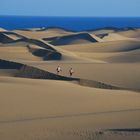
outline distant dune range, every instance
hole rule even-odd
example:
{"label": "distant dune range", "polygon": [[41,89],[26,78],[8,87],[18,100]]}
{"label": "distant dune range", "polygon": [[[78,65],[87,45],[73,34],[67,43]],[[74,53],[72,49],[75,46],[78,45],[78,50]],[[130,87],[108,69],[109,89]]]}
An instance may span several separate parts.
{"label": "distant dune range", "polygon": [[[5,140],[55,140],[59,139],[64,140],[122,140],[139,140],[140,136],[140,82],[140,29],[130,28],[125,29],[109,28],[100,29],[91,31],[77,32],[68,31],[63,29],[55,28],[41,28],[14,30],[10,31],[0,28],[0,111],[0,139]],[[56,73],[56,69],[59,65],[62,70],[58,76]],[[69,73],[69,68],[73,68],[74,74],[70,78]]]}

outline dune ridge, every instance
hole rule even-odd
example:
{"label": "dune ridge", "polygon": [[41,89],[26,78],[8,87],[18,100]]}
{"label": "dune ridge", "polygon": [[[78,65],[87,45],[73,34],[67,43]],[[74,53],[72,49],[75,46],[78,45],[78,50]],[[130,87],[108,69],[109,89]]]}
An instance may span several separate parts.
{"label": "dune ridge", "polygon": [[75,81],[79,84],[83,86],[93,87],[97,88],[108,89],[115,89],[113,90],[124,89],[122,88],[121,88],[110,85],[104,83],[91,80],[82,79],[76,78],[66,77],[59,75],[54,74],[37,68],[30,66],[25,65],[20,63],[12,62],[13,61],[1,60],[0,58],[0,68],[3,69],[15,69],[19,70],[15,75],[15,77],[31,78],[34,79],[43,79],[58,80],[71,81]]}
{"label": "dune ridge", "polygon": [[[42,57],[44,61],[45,60],[60,60],[61,58],[61,53],[58,52],[53,48],[49,45],[48,45],[45,43],[39,40],[33,39],[29,39],[24,37],[24,38],[19,39],[15,40],[8,37],[9,36],[4,36],[2,33],[2,39],[1,37],[2,41],[1,42],[5,44],[5,43],[9,45],[15,45],[18,43],[22,44],[20,43],[26,44],[26,46],[32,54],[36,56],[36,55]],[[44,49],[37,48],[33,50],[28,44],[32,44],[40,47]]]}
{"label": "dune ridge", "polygon": [[87,33],[79,33],[81,34],[68,35],[57,38],[50,42],[50,44],[58,46],[62,45],[73,44],[85,43],[90,42],[96,42],[98,41],[89,34]]}

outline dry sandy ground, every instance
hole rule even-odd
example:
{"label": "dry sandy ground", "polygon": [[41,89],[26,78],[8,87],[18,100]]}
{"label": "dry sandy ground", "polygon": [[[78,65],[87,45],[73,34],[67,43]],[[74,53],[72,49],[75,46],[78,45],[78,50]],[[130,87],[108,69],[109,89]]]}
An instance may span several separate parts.
{"label": "dry sandy ground", "polygon": [[75,63],[69,62],[71,63],[66,62],[62,63],[57,62],[53,63],[46,63],[28,62],[29,65],[34,66],[40,68],[44,70],[47,70],[51,72],[56,73],[56,68],[59,64],[60,65],[63,71],[59,74],[66,76],[69,76],[69,72],[68,72],[71,67],[75,70],[73,77],[77,77],[77,78],[93,80],[102,82],[116,86],[124,88],[136,89],[140,89],[140,76],[139,72],[140,68],[140,64],[139,63],[131,64],[120,63],[114,64],[105,64],[99,63],[95,64],[91,63]]}
{"label": "dry sandy ground", "polygon": [[[30,140],[37,139],[41,140],[50,139],[57,139],[59,136],[59,139],[85,139],[89,138],[96,137],[91,134],[97,132],[103,129],[118,128],[139,128],[140,108],[140,96],[138,92],[122,91],[104,90],[98,89],[79,86],[72,83],[59,81],[39,80],[31,80],[27,79],[0,77],[0,87],[1,91],[0,96],[0,137],[5,140],[23,139]],[[128,134],[124,132],[125,133],[120,134],[124,137],[128,135],[132,138],[139,138],[139,134],[138,136],[132,133]],[[109,138],[113,137],[113,133],[108,132],[104,134]],[[96,140],[97,139],[102,139],[97,136]]]}
{"label": "dry sandy ground", "polygon": [[3,58],[7,60],[16,60],[14,61],[19,60],[19,61],[22,60],[20,61],[25,60],[35,60],[37,61],[38,60],[39,62],[40,58],[35,56],[30,53],[29,52],[28,48],[27,48],[25,43],[11,43],[13,44],[4,45],[6,44],[0,45],[0,58],[3,59]]}
{"label": "dry sandy ground", "polygon": [[[21,63],[54,73],[56,73],[56,68],[59,64],[62,69],[61,75],[69,77],[68,70],[72,67],[75,72],[73,76],[75,78],[97,81],[123,88],[128,90],[109,90],[97,88],[81,86],[74,82],[52,80],[17,78],[13,76],[19,71],[13,68],[5,69],[4,65],[0,64],[0,139],[5,140],[76,140],[125,140],[139,140],[140,138],[140,73],[140,52],[139,29],[124,31],[109,29],[105,29],[81,33],[68,32],[61,29],[32,29],[28,30],[21,30],[11,31],[30,39],[36,39],[45,43],[62,55],[61,59],[56,61],[43,61],[42,56],[44,52],[41,52],[38,57],[29,50],[28,45],[33,48],[40,51],[41,48],[46,49],[41,45],[38,46],[22,40],[21,42],[15,42],[15,37],[12,42],[7,44],[0,43],[0,59]],[[49,38],[54,36],[48,44],[48,41],[43,41],[44,38]],[[51,45],[55,42],[66,45]],[[14,37],[9,34],[8,37],[12,39]],[[91,38],[97,42],[90,42]],[[47,48],[48,53],[53,51]],[[1,29],[1,33],[5,32],[5,30]]]}
{"label": "dry sandy ground", "polygon": [[67,35],[73,33],[71,32],[67,32],[63,30],[59,29],[51,28],[53,29],[42,30],[38,31],[34,30],[26,30],[28,31],[20,30],[15,30],[14,32],[21,35],[25,36],[25,37],[38,39],[47,38],[59,36]]}

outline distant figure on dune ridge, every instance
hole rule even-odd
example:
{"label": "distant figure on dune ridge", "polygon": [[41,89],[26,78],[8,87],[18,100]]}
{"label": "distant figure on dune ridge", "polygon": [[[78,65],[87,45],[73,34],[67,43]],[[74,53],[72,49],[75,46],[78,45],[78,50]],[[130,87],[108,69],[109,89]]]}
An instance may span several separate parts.
{"label": "distant figure on dune ridge", "polygon": [[71,78],[71,76],[72,76],[74,72],[73,68],[70,68],[69,73]]}
{"label": "distant figure on dune ridge", "polygon": [[58,66],[56,70],[57,71],[57,75],[59,75],[59,74],[62,70],[60,66]]}

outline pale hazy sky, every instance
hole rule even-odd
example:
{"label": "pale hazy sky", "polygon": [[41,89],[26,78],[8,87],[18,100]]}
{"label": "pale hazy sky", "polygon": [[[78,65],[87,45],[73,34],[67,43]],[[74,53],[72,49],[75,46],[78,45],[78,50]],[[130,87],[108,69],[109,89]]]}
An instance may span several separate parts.
{"label": "pale hazy sky", "polygon": [[110,17],[117,16],[128,16],[132,17],[132,16],[136,17],[140,17],[140,0],[0,0],[0,15],[22,15],[41,16],[98,16],[104,17],[112,16]]}

